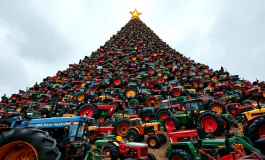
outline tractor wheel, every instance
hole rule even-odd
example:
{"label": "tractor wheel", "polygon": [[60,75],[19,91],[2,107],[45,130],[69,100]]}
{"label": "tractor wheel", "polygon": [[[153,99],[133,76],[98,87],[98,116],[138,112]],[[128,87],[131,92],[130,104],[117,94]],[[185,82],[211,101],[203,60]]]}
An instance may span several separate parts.
{"label": "tractor wheel", "polygon": [[15,128],[11,130],[6,132],[2,132],[0,139],[0,159],[5,159],[9,160],[22,159],[47,160],[51,159],[53,160],[57,159],[59,160],[61,156],[61,154],[56,144],[56,140],[49,136],[48,132],[47,132],[33,128]]}
{"label": "tractor wheel", "polygon": [[154,154],[150,153],[148,153],[148,160],[156,160],[156,158]]}
{"label": "tractor wheel", "polygon": [[208,108],[210,109],[208,110],[213,110],[214,111],[218,114],[225,114],[226,112],[226,107],[222,104],[217,102],[213,102],[211,103],[210,103]]}
{"label": "tractor wheel", "polygon": [[244,124],[243,127],[243,132],[244,136],[249,137],[248,126]]}
{"label": "tractor wheel", "polygon": [[230,130],[231,126],[230,120],[226,117],[224,115],[220,115],[223,121],[224,126],[223,130]]}
{"label": "tractor wheel", "polygon": [[146,113],[142,116],[142,120],[146,122],[152,121],[150,120],[152,119],[150,114]]}
{"label": "tractor wheel", "polygon": [[129,99],[136,98],[137,94],[137,89],[133,87],[130,87],[128,88],[124,91],[125,97]]}
{"label": "tractor wheel", "polygon": [[130,109],[134,109],[138,107],[139,103],[140,102],[136,99],[132,99],[128,102],[128,106]]}
{"label": "tractor wheel", "polygon": [[123,79],[120,77],[116,77],[118,78],[115,78],[113,82],[114,82],[114,86],[117,87],[122,87],[123,85]]}
{"label": "tractor wheel", "polygon": [[130,125],[129,126],[129,121],[127,120],[122,120],[118,122],[115,128],[116,133],[120,136],[124,136],[123,137],[127,135]]}
{"label": "tractor wheel", "polygon": [[164,120],[168,117],[172,115],[171,114],[170,112],[166,110],[164,110],[160,111],[157,115],[157,119]]}
{"label": "tractor wheel", "polygon": [[191,155],[184,150],[180,149],[174,149],[174,151],[173,149],[169,155],[169,158],[167,159],[172,160],[190,160],[194,159],[190,156]]}
{"label": "tractor wheel", "polygon": [[265,135],[265,119],[264,117],[260,117],[260,118],[255,119],[249,127],[248,132],[249,130],[249,138],[253,141],[251,142],[255,142],[258,139],[263,135]]}
{"label": "tractor wheel", "polygon": [[115,112],[119,110],[121,110],[120,103],[116,102],[110,102],[110,105],[115,105],[116,107]]}
{"label": "tractor wheel", "polygon": [[158,136],[160,139],[162,144],[167,143],[167,138],[165,134],[161,133],[162,134],[158,134]]}
{"label": "tractor wheel", "polygon": [[87,96],[86,93],[79,93],[77,96],[77,100],[76,98],[77,102],[82,102],[87,100]]}
{"label": "tractor wheel", "polygon": [[182,95],[182,91],[180,89],[176,88],[172,90],[171,95],[173,98],[176,97],[178,97]]}
{"label": "tractor wheel", "polygon": [[145,102],[147,106],[151,107],[156,103],[160,101],[158,97],[154,96],[149,96],[146,100]]}
{"label": "tractor wheel", "polygon": [[141,142],[142,139],[138,132],[134,129],[130,129],[128,132],[128,135],[127,133],[126,138],[129,140],[127,141],[134,142]]}
{"label": "tractor wheel", "polygon": [[147,140],[148,147],[153,149],[157,149],[161,146],[161,142],[160,138],[156,135],[150,135]]}
{"label": "tractor wheel", "polygon": [[232,106],[228,107],[228,110],[230,114],[234,115],[238,113],[238,108],[235,106]]}
{"label": "tractor wheel", "polygon": [[116,159],[117,159],[118,155],[118,151],[116,147],[113,145],[108,144],[104,146],[103,147],[103,152],[108,154],[107,158]]}
{"label": "tractor wheel", "polygon": [[77,115],[84,117],[86,116],[87,113],[87,118],[97,118],[98,114],[98,109],[95,105],[91,104],[87,104],[85,105],[80,107],[80,109],[78,111]]}
{"label": "tractor wheel", "polygon": [[222,131],[224,127],[223,121],[221,117],[215,113],[213,112],[202,112],[204,113],[200,114],[197,120],[197,125],[198,127],[202,127],[206,132],[213,132],[215,136],[216,135],[219,135]]}
{"label": "tractor wheel", "polygon": [[166,132],[168,128],[169,129],[171,130],[175,128],[177,130],[179,130],[181,126],[180,127],[180,122],[179,121],[176,117],[172,116],[167,117],[164,121],[163,126],[164,124],[164,129]]}

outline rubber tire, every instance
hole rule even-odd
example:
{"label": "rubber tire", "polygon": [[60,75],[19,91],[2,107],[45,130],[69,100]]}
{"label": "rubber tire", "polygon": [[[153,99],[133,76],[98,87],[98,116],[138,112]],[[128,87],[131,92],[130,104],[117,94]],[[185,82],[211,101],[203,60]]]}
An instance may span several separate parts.
{"label": "rubber tire", "polygon": [[265,118],[263,117],[261,117],[256,119],[251,123],[253,124],[249,125],[249,130],[248,128],[249,134],[249,138],[250,138],[252,142],[254,142],[261,137],[259,135],[258,131],[259,133],[259,128],[263,125],[265,125]]}
{"label": "rubber tire", "polygon": [[[137,94],[137,89],[133,87],[131,87],[127,88],[124,92],[124,96],[129,99],[131,99],[136,98]],[[133,97],[131,98],[126,96],[126,94],[128,90],[134,90],[136,93],[135,97]]]}
{"label": "rubber tire", "polygon": [[[133,142],[141,142],[142,139],[138,132],[134,129],[130,129],[127,134],[126,137],[128,140],[128,141]],[[128,137],[133,136],[133,140],[129,140],[131,139]]]}
{"label": "rubber tire", "polygon": [[243,132],[244,136],[249,137],[248,126],[244,124],[243,125]]}
{"label": "rubber tire", "polygon": [[[59,150],[59,148],[57,148],[57,144],[56,140],[49,136],[48,132],[43,131],[35,128],[15,128],[11,130],[6,132],[3,132],[0,137],[0,146],[2,147],[7,144],[16,141],[23,141],[28,143],[32,145],[36,150],[38,155],[38,159],[41,160],[49,160],[47,159],[53,160],[57,160],[61,159],[61,154]],[[2,156],[1,159],[3,158]]]}
{"label": "rubber tire", "polygon": [[[139,103],[140,102],[136,99],[132,99],[128,102],[128,106],[130,109],[134,109],[138,107]],[[131,102],[135,102],[136,105],[134,107],[130,107],[130,103],[133,103]]]}
{"label": "rubber tire", "polygon": [[110,151],[110,155],[111,159],[117,159],[119,155],[118,156],[118,151],[116,147],[116,146],[108,144],[104,146],[103,147],[103,152],[106,148],[107,149]]}
{"label": "rubber tire", "polygon": [[214,118],[216,121],[218,125],[216,129],[213,133],[218,136],[222,133],[224,126],[222,118],[220,116],[213,112],[205,112],[201,113],[198,117],[197,122],[196,120],[197,126],[198,127],[202,127],[201,125],[201,121],[205,116],[209,116],[214,117]]}
{"label": "rubber tire", "polygon": [[158,136],[160,139],[162,144],[168,143],[167,142],[167,138],[165,134],[161,133],[162,134],[158,134]]}
{"label": "rubber tire", "polygon": [[[79,93],[77,96],[76,101],[78,102],[82,102],[87,100],[87,98],[88,98],[86,93]],[[78,96],[80,95],[84,95],[84,100],[80,101],[78,101]]]}
{"label": "rubber tire", "polygon": [[156,158],[154,154],[150,153],[148,153],[148,156],[149,160],[156,160]]}
{"label": "rubber tire", "polygon": [[97,118],[99,114],[98,108],[94,105],[92,104],[87,104],[82,106],[81,106],[78,111],[77,114],[78,115],[80,116],[80,112],[81,112],[83,108],[88,107],[93,108],[91,109],[95,112],[94,113],[91,117],[88,118]]}
{"label": "rubber tire", "polygon": [[231,128],[231,124],[229,119],[226,119],[228,118],[223,115],[220,115],[224,122],[225,120],[226,124],[226,127],[223,128],[223,131],[228,130],[228,132]]}
{"label": "rubber tire", "polygon": [[[130,124],[130,123],[128,119],[124,119],[119,121],[118,121],[116,125],[115,123],[115,131],[116,135],[119,135],[118,133],[117,130],[118,128],[116,127],[118,127],[120,123],[127,123],[129,128]],[[126,136],[128,132],[124,135],[120,135],[121,136]]]}
{"label": "rubber tire", "polygon": [[170,116],[166,118],[163,122],[164,130],[167,131],[166,129],[165,122],[170,119],[172,119],[174,122],[174,127],[178,130],[179,130],[181,126],[179,121],[176,117],[172,116]]}
{"label": "rubber tire", "polygon": [[[156,119],[160,119],[160,115],[163,113],[169,114],[168,115],[168,117],[172,115],[171,114],[170,112],[166,110],[163,110],[159,112],[156,117],[158,118]],[[162,120],[162,119],[161,118],[161,120]]]}
{"label": "rubber tire", "polygon": [[[152,118],[151,114],[148,113],[144,113],[146,114],[143,114],[142,119],[144,122],[150,122]],[[145,117],[148,117],[146,116],[150,117],[150,120],[145,120]]]}
{"label": "rubber tire", "polygon": [[222,107],[222,113],[220,114],[225,114],[226,112],[226,106],[218,102],[213,102],[209,104],[208,109],[211,110],[213,110],[210,108],[214,105],[218,105]]}
{"label": "rubber tire", "polygon": [[182,94],[183,94],[181,90],[177,88],[174,88],[171,92],[170,94],[172,98],[173,96],[173,98],[178,97],[174,95],[174,91],[179,91],[180,92],[180,96],[182,96]]}
{"label": "rubber tire", "polygon": [[[159,135],[150,135],[147,139],[147,143],[149,148],[156,149],[158,149],[161,145],[161,141],[159,137],[157,136]],[[156,141],[156,145],[155,146],[151,146],[150,144],[150,140],[153,139]]]}
{"label": "rubber tire", "polygon": [[118,88],[123,86],[124,82],[122,78],[120,77],[118,77],[114,79],[113,82],[118,79],[122,82],[118,85],[117,86],[114,82],[114,86]]}
{"label": "rubber tire", "polygon": [[172,160],[173,158],[173,156],[178,156],[182,158],[182,160],[192,160],[194,159],[190,156],[189,152],[188,154],[185,150],[178,149],[174,149],[174,151],[173,149],[169,155],[168,160]]}

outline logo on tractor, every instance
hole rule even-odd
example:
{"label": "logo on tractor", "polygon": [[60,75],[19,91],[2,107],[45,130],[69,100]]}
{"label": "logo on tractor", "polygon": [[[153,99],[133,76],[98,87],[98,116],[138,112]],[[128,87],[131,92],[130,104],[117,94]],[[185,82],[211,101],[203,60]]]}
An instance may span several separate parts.
{"label": "logo on tractor", "polygon": [[36,127],[46,127],[44,126],[48,127],[59,126],[64,126],[70,123],[45,123],[43,124],[36,124]]}

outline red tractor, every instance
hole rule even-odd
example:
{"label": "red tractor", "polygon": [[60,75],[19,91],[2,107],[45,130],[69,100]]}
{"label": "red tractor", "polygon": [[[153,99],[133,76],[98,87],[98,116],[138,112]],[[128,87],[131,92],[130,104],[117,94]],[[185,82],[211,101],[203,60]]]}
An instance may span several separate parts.
{"label": "red tractor", "polygon": [[83,116],[83,117],[99,119],[100,124],[101,123],[104,123],[107,118],[112,116],[112,115],[116,109],[116,104],[98,104],[88,103],[90,104],[86,104],[82,106],[81,106],[77,112],[78,117],[79,116]]}
{"label": "red tractor", "polygon": [[131,160],[156,160],[156,158],[153,153],[148,153],[148,145],[143,143],[130,142],[126,143],[122,138],[121,136],[117,136],[116,139],[116,141],[110,140],[104,139],[106,140],[100,140],[96,141],[93,145],[97,148],[103,148],[103,151],[107,153],[108,153],[108,158],[114,159],[118,159],[118,158],[122,159]]}
{"label": "red tractor", "polygon": [[255,109],[255,105],[252,104],[243,106],[239,103],[230,103],[226,105],[227,109],[233,118],[234,118],[244,112],[245,112]]}
{"label": "red tractor", "polygon": [[101,126],[88,126],[86,129],[86,133],[85,135],[88,139],[90,143],[94,143],[96,140],[103,139],[104,135],[113,135],[114,127],[110,126],[105,126],[99,127]]}

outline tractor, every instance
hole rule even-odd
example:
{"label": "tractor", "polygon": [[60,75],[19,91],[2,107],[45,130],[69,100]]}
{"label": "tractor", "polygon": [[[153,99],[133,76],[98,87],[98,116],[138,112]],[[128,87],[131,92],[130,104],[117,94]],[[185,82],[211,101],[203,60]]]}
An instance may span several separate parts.
{"label": "tractor", "polygon": [[134,118],[130,119],[125,119],[121,120],[116,124],[115,129],[115,130],[118,135],[126,137],[130,142],[142,142],[144,138],[145,135],[148,135],[147,143],[150,149],[151,148],[158,148],[163,144],[167,142],[167,138],[166,137],[160,130],[160,122],[146,123],[145,124],[142,120],[141,122],[141,118]]}
{"label": "tractor", "polygon": [[183,111],[176,111],[170,116],[165,119],[163,124],[165,129],[168,133],[173,131],[171,130],[179,130],[181,126],[185,126],[186,129],[191,128],[193,128],[197,126],[201,126],[203,128],[208,132],[212,132],[216,135],[220,135],[223,130],[226,129],[230,129],[231,125],[230,119],[229,115],[225,114],[220,115],[215,113],[214,111],[208,110],[203,110],[203,101],[200,99],[192,99],[194,100],[189,100],[182,104]]}
{"label": "tractor", "polygon": [[78,111],[77,110],[77,115],[82,116],[87,116],[87,118],[92,118],[99,119],[100,124],[105,122],[107,118],[111,117],[111,116],[114,112],[116,109],[117,105],[115,104],[97,104],[89,103],[80,107]]}
{"label": "tractor", "polygon": [[172,110],[179,110],[181,109],[180,104],[182,102],[186,102],[186,96],[181,96],[183,97],[178,97],[173,99],[165,100],[164,100],[160,103],[155,105],[155,107],[144,107],[143,109],[139,110],[138,116],[144,120],[145,122],[149,122],[152,118],[154,118],[158,119],[163,120],[172,114]]}
{"label": "tractor", "polygon": [[[257,139],[264,137],[265,133],[265,107],[261,108],[261,106],[259,103],[258,99],[260,95],[257,94],[252,96],[256,99],[257,105],[257,109],[252,110],[245,112],[242,113],[242,119],[238,120],[238,125],[243,132],[245,136],[249,137],[252,141],[253,142],[255,143]],[[243,126],[242,123],[239,122],[243,122]]]}
{"label": "tractor", "polygon": [[105,139],[101,140],[97,140],[93,145],[97,148],[99,149],[103,148],[103,152],[107,153],[108,157],[108,158],[115,159],[119,158],[122,159],[144,160],[156,160],[156,158],[152,153],[148,153],[148,147],[147,145],[143,143],[131,142],[126,143],[122,138],[121,136],[117,136],[115,140],[109,140]]}
{"label": "tractor", "polygon": [[[84,136],[84,129],[87,123],[87,119],[83,117],[59,117],[57,118],[33,119],[29,122],[22,119],[13,122],[14,126],[18,127],[20,128],[10,128],[5,127],[5,130],[9,130],[9,131],[1,133],[0,142],[0,155],[1,159],[9,159],[30,158],[34,158],[42,160],[53,160],[62,158],[65,159],[84,159],[86,152],[90,150],[90,145],[87,140]],[[16,116],[14,119],[18,119]]]}
{"label": "tractor", "polygon": [[113,135],[114,127],[110,126],[100,126],[100,123],[97,127],[97,125],[87,126],[89,127],[85,128],[86,130],[85,135],[89,141],[90,143],[94,143],[97,140],[103,139],[103,135],[107,134],[107,139],[114,139],[115,137],[115,135]]}
{"label": "tractor", "polygon": [[[262,152],[264,149],[260,150],[252,146],[252,144],[248,142],[246,137],[237,136],[235,132],[233,137],[226,129],[225,134],[225,139],[213,139],[213,134],[205,132],[202,128],[198,128],[197,130],[183,131],[176,132],[169,135],[171,143],[169,147],[166,152],[166,157],[170,160],[180,159],[187,160],[198,160],[202,159],[223,160],[232,159],[236,160],[243,159],[258,159],[262,160],[264,156]],[[260,140],[260,144],[264,144],[264,140]]]}

